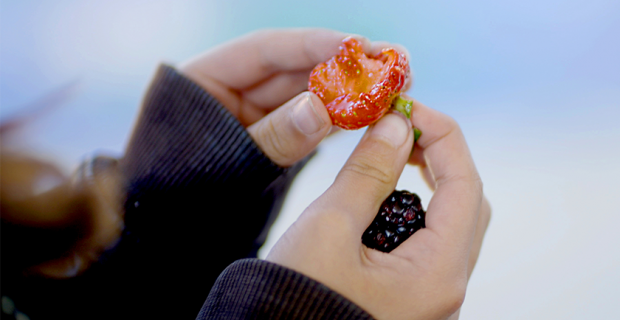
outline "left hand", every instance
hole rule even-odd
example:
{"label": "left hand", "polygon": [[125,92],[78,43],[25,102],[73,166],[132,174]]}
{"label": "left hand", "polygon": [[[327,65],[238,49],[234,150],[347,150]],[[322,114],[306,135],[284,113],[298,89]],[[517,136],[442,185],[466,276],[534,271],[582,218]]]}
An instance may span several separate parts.
{"label": "left hand", "polygon": [[[221,102],[243,125],[258,145],[273,162],[284,167],[292,165],[313,151],[332,128],[331,120],[321,100],[314,93],[306,92],[310,72],[318,64],[339,53],[339,46],[344,38],[351,35],[326,29],[277,29],[257,31],[219,46],[181,65],[179,69],[183,74],[201,86]],[[389,46],[395,47],[408,55],[404,48],[383,42],[371,42],[366,38],[352,35],[361,41],[366,54],[376,54],[383,48]]]}
{"label": "left hand", "polygon": [[265,30],[254,32],[219,46],[181,65],[179,70],[214,96],[239,120],[259,146],[272,161],[284,167],[292,165],[310,153],[331,130],[331,121],[321,100],[312,93],[301,93],[306,90],[309,74],[315,65],[338,53],[339,43],[348,35],[338,32],[320,29],[291,29],[287,30]]}

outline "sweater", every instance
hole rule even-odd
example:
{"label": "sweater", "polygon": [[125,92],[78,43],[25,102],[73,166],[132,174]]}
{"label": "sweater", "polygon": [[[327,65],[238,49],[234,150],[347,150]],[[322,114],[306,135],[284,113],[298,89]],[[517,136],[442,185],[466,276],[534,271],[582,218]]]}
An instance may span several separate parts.
{"label": "sweater", "polygon": [[[241,124],[210,94],[169,66],[161,65],[146,95],[124,156],[118,160],[97,156],[81,167],[93,172],[92,176],[103,175],[108,170],[116,170],[122,178],[122,203],[117,207],[124,212],[124,228],[117,243],[102,254],[98,261],[82,274],[68,279],[47,279],[13,275],[6,281],[3,273],[2,285],[3,305],[6,297],[16,309],[26,314],[33,320],[59,318],[158,318],[246,319],[370,319],[370,315],[350,301],[322,284],[290,269],[256,258],[257,251],[263,244],[294,178],[309,159],[287,168],[279,167],[266,157]],[[91,179],[90,175],[78,175],[83,179]]]}

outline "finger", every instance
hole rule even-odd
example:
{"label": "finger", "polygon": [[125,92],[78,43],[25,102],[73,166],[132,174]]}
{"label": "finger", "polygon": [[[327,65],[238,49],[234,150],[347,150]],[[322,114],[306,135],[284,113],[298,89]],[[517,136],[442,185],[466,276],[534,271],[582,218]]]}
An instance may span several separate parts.
{"label": "finger", "polygon": [[264,30],[255,32],[217,47],[211,50],[182,66],[184,73],[195,72],[200,74],[195,78],[212,78],[233,89],[240,90],[251,86],[269,77],[277,72],[310,70],[317,64],[324,61],[337,54],[340,42],[348,35],[343,33],[324,29],[290,29],[286,30]]}
{"label": "finger", "polygon": [[321,198],[321,202],[325,201],[328,207],[336,209],[335,211],[345,214],[351,224],[357,243],[361,244],[359,237],[372,221],[381,203],[394,189],[406,162],[413,142],[413,136],[410,124],[404,116],[398,113],[389,113],[368,129],[350,157],[341,170],[332,186]]}
{"label": "finger", "polygon": [[329,132],[332,125],[328,114],[321,100],[314,93],[306,92],[294,98],[259,121],[248,127],[248,132],[265,154],[275,163],[283,167],[287,167],[301,160],[313,150]]}
{"label": "finger", "polygon": [[[440,237],[442,245],[451,249],[455,255],[467,254],[471,245],[480,209],[482,194],[482,184],[463,135],[458,125],[453,119],[414,100],[413,112],[411,118],[414,126],[420,129],[423,133],[417,144],[423,149],[425,161],[430,171],[436,189],[427,209],[426,227]],[[415,244],[404,242],[403,251],[407,247]]]}
{"label": "finger", "polygon": [[424,150],[416,143],[413,151],[409,159],[408,164],[414,165],[418,167],[420,171],[420,173],[430,190],[433,191],[435,190],[435,180],[432,175],[432,173],[426,162],[426,160],[424,157]]}
{"label": "finger", "polygon": [[419,169],[423,178],[427,185],[431,191],[435,191],[436,186],[434,182],[435,181],[432,175],[432,173],[429,167],[425,165]]}
{"label": "finger", "polygon": [[238,119],[244,127],[248,127],[261,119],[266,116],[269,112],[263,109],[257,108],[251,103],[249,101],[240,99],[236,105],[236,113],[233,113]]}
{"label": "finger", "polygon": [[477,224],[468,263],[468,278],[470,277],[477,262],[480,252],[483,240],[490,221],[491,215],[491,208],[489,203],[485,196],[483,199]]}
{"label": "finger", "polygon": [[[487,199],[483,197],[483,202],[481,208],[480,216],[477,224],[471,251],[470,252],[467,275],[468,279],[470,278],[478,258],[484,236],[490,220],[491,209]],[[460,315],[460,307],[455,313],[450,316],[447,320],[458,320]]]}
{"label": "finger", "polygon": [[302,71],[300,72],[284,73],[278,74],[256,86],[242,93],[243,98],[259,108],[270,111],[281,105],[289,99],[304,91],[308,90],[309,71]]}

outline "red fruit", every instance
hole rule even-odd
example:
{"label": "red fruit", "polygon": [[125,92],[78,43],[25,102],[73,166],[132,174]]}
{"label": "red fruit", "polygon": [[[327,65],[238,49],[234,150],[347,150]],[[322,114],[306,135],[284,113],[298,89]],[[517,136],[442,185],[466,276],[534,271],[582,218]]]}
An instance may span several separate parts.
{"label": "red fruit", "polygon": [[363,52],[361,43],[355,39],[351,37],[344,39],[340,47],[340,53],[327,61],[316,66],[311,73],[308,88],[322,99],[331,117],[333,124],[345,129],[353,130],[372,124],[388,112],[394,99],[399,96],[410,74],[409,65],[406,56],[392,48],[383,49],[379,54],[373,57],[369,57]]}

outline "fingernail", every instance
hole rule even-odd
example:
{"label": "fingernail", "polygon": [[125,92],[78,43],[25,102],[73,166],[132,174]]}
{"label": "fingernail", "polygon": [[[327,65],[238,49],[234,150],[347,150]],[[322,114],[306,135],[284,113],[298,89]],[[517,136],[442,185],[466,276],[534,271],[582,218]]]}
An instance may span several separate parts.
{"label": "fingernail", "polygon": [[403,115],[395,113],[389,113],[374,125],[370,134],[375,137],[379,137],[391,143],[395,148],[399,147],[405,143],[407,138],[410,125],[410,123]]}
{"label": "fingernail", "polygon": [[320,130],[324,123],[316,111],[313,104],[312,99],[309,93],[304,93],[293,109],[292,112],[293,119],[295,124],[300,131],[307,135],[311,135],[315,133]]}

